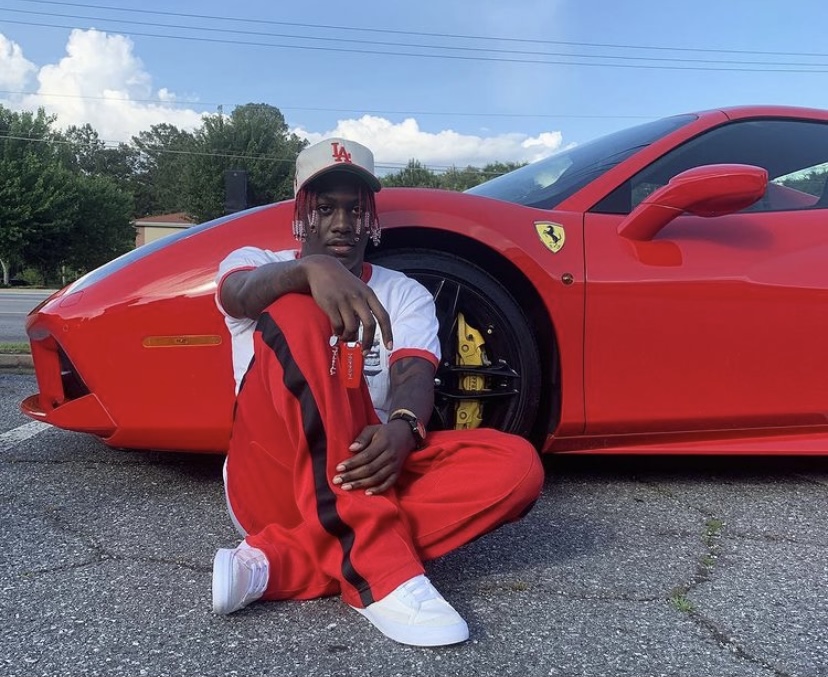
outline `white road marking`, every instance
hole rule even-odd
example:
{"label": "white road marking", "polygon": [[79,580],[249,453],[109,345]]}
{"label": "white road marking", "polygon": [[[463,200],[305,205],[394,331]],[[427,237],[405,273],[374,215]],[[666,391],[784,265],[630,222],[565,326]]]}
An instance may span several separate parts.
{"label": "white road marking", "polygon": [[21,442],[33,437],[51,427],[50,425],[39,421],[34,421],[8,431],[4,433],[0,434],[0,453],[4,452],[12,448]]}

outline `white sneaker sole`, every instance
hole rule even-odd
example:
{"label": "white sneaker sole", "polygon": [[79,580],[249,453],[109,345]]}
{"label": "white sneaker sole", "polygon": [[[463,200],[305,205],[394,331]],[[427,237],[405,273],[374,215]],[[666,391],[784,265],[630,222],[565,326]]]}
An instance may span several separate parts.
{"label": "white sneaker sole", "polygon": [[214,614],[226,615],[236,610],[230,607],[230,599],[231,584],[233,576],[233,561],[232,550],[226,549],[219,549],[215,555],[213,565],[212,588],[212,602]]}
{"label": "white sneaker sole", "polygon": [[391,639],[402,644],[425,647],[451,645],[466,641],[469,637],[468,625],[464,621],[449,626],[437,627],[421,627],[396,623],[377,616],[367,609],[363,608],[352,607],[371,622],[378,630]]}

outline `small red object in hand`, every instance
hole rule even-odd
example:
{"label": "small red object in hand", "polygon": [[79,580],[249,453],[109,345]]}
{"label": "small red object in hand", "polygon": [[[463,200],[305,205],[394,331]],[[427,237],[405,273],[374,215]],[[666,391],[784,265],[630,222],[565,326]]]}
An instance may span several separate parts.
{"label": "small red object in hand", "polygon": [[364,359],[362,351],[361,342],[341,342],[339,354],[339,366],[338,370],[345,383],[346,387],[351,388],[356,388],[360,386],[362,380]]}

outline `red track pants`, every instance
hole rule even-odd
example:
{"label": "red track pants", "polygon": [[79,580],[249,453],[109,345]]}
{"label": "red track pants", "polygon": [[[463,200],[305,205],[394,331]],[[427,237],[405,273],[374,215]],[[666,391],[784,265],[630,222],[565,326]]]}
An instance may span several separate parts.
{"label": "red track pants", "polygon": [[429,433],[426,447],[411,453],[396,486],[380,495],[366,496],[361,490],[345,491],[332,483],[336,465],[351,454],[347,448],[366,425],[378,422],[365,382],[359,389],[346,389],[339,375],[331,376],[330,322],[309,295],[289,294],[272,304],[259,319],[254,338],[254,357],[239,392],[227,464],[227,494],[234,515],[248,534],[246,543],[265,552],[270,564],[270,578],[264,599],[303,599],[338,594],[349,604],[360,608],[384,597],[402,583],[423,572],[422,562],[444,554],[509,521],[519,519],[538,497],[543,481],[542,465],[534,448],[522,438],[488,429]]}

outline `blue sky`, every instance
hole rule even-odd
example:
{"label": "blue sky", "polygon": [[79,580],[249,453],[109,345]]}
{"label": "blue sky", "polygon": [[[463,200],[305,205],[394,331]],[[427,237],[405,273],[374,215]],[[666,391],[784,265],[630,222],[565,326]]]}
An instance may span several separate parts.
{"label": "blue sky", "polygon": [[190,0],[79,0],[72,2],[4,0],[0,9],[0,103],[19,110],[41,106],[58,116],[58,124],[90,122],[107,142],[123,141],[157,121],[188,127],[197,125],[201,115],[248,102],[264,102],[280,107],[293,131],[313,141],[333,133],[348,136],[372,146],[379,164],[391,170],[414,157],[435,168],[503,160],[529,161],[623,127],[671,114],[738,104],[769,103],[828,108],[828,48],[823,37],[828,20],[828,2],[813,0],[785,3],[774,0],[696,0],[691,3],[648,0],[421,0],[417,2],[308,0],[301,2]]}

